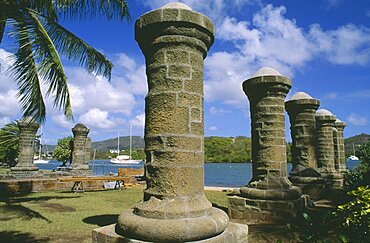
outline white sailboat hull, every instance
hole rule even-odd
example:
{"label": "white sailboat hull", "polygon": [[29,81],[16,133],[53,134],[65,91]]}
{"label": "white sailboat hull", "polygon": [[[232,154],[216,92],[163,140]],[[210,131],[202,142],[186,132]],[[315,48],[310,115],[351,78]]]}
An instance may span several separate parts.
{"label": "white sailboat hull", "polygon": [[116,164],[131,165],[138,164],[142,162],[142,160],[130,160],[132,159],[126,160],[122,160],[114,158],[110,160],[111,163]]}
{"label": "white sailboat hull", "polygon": [[47,160],[39,159],[38,160],[34,160],[33,163],[36,164],[46,164],[51,160]]}

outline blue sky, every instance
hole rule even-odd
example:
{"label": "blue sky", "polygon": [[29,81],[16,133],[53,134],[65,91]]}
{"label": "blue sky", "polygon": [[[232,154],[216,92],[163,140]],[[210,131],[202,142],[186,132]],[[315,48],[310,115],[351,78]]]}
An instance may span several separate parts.
{"label": "blue sky", "polygon": [[[242,82],[252,76],[254,72],[264,66],[271,66],[284,75],[292,78],[293,86],[288,97],[299,91],[303,91],[321,100],[321,107],[329,110],[349,125],[345,130],[345,137],[370,132],[370,1],[364,0],[297,0],[275,1],[251,0],[180,0],[194,9],[207,15],[214,21],[216,28],[216,40],[205,61],[205,136],[250,136],[249,102],[241,89]],[[65,120],[61,112],[52,108],[50,100],[48,102],[47,120],[44,129],[44,140],[54,145],[58,139],[71,134],[71,128],[78,122],[84,122],[90,129],[93,142],[117,136],[118,131],[121,135],[128,135],[131,122],[134,135],[143,135],[144,107],[144,100],[147,90],[144,58],[134,38],[133,26],[136,19],[145,12],[158,8],[171,1],[163,0],[128,0],[132,22],[107,21],[99,18],[80,22],[76,21],[63,21],[62,24],[100,51],[104,52],[114,64],[113,75],[111,82],[101,77],[94,77],[75,64],[65,61],[65,69],[68,76],[75,121],[71,122]],[[16,83],[7,76],[5,70],[9,63],[7,56],[14,52],[14,45],[8,37],[0,46],[0,60],[1,64],[0,77],[0,125],[22,117],[16,97]],[[289,121],[287,117],[287,137],[289,138]]]}

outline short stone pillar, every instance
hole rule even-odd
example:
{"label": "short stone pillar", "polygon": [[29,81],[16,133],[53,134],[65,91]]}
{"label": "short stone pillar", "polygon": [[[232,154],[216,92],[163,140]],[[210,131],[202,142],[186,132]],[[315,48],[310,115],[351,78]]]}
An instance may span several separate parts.
{"label": "short stone pillar", "polygon": [[247,186],[240,188],[240,196],[229,197],[229,216],[233,221],[254,224],[261,224],[283,222],[296,217],[297,213],[301,211],[303,204],[301,189],[292,185],[287,176],[286,144],[285,135],[285,118],[284,99],[291,87],[291,80],[283,76],[275,70],[271,68],[261,68],[254,76],[243,83],[243,89],[249,99],[250,103],[252,143],[252,149],[253,177]]}
{"label": "short stone pillar", "polygon": [[38,123],[34,121],[34,119],[30,117],[26,117],[19,121],[18,126],[20,131],[19,138],[19,150],[18,161],[16,165],[11,168],[11,173],[18,177],[33,177],[38,175],[38,167],[33,164],[34,150],[35,146],[34,141],[35,141],[36,133],[39,127]]}
{"label": "short stone pillar", "polygon": [[78,123],[72,129],[72,130],[74,137],[72,142],[72,146],[71,150],[72,156],[71,155],[72,161],[72,174],[78,174],[85,175],[93,173],[89,170],[89,164],[91,148],[91,139],[87,136],[90,130],[84,124]]}
{"label": "short stone pillar", "polygon": [[[199,13],[192,11],[190,7],[180,3],[171,3],[161,8],[145,14],[136,21],[135,32],[136,39],[146,58],[146,71],[149,90],[146,97],[145,142],[146,161],[145,168],[145,176],[147,187],[144,191],[143,202],[136,205],[134,209],[122,213],[119,217],[117,226],[119,234],[125,237],[125,242],[191,242],[195,241],[210,242],[247,242],[247,226],[229,223],[229,219],[226,213],[219,209],[213,207],[204,195],[204,153],[203,84],[203,61],[214,40],[214,26],[210,19]],[[103,238],[102,235],[107,235],[108,230],[94,231],[93,238]]]}
{"label": "short stone pillar", "polygon": [[334,124],[337,118],[331,112],[325,109],[319,109],[315,114],[317,129],[317,149],[318,171],[321,173],[322,177],[326,179],[328,186],[333,187],[341,187],[343,182],[341,174],[335,169],[334,146],[334,135],[333,137],[334,129]]}
{"label": "short stone pillar", "polygon": [[320,103],[320,101],[303,92],[298,92],[292,96],[289,100],[285,102],[285,108],[289,115],[291,127],[290,125],[292,144],[292,160],[293,168],[289,176],[290,181],[296,186],[300,187],[304,194],[308,194],[312,198],[319,198],[325,185],[325,181],[317,170],[316,147],[316,124],[315,115]]}
{"label": "short stone pillar", "polygon": [[338,119],[337,119],[334,124],[335,129],[336,127],[337,132],[337,136],[334,137],[335,149],[335,167],[338,172],[339,170],[339,173],[344,174],[348,173],[348,170],[346,166],[345,146],[344,143],[344,128],[346,127],[346,123]]}

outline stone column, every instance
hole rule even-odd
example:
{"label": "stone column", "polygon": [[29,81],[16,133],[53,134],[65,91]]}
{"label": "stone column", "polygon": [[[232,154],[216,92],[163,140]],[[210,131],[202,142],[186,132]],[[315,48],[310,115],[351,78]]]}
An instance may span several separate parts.
{"label": "stone column", "polygon": [[337,119],[334,124],[335,127],[337,131],[337,141],[336,139],[337,144],[336,148],[337,148],[335,165],[337,170],[342,174],[346,174],[348,171],[348,170],[345,163],[346,161],[345,153],[344,138],[344,128],[346,127],[346,123],[338,119]]}
{"label": "stone column", "polygon": [[134,209],[122,213],[117,221],[118,233],[126,238],[126,242],[131,242],[130,239],[153,242],[185,242],[202,240],[202,242],[241,242],[238,236],[246,240],[247,230],[246,225],[239,225],[239,231],[235,232],[235,224],[230,224],[227,214],[221,210],[213,207],[204,195],[204,153],[203,84],[203,61],[214,40],[214,26],[210,19],[199,13],[192,11],[190,7],[179,3],[171,3],[161,8],[145,14],[136,21],[135,30],[135,36],[146,59],[146,71],[149,90],[145,102],[146,119],[145,124],[145,150],[146,154],[145,175],[147,187],[144,191],[143,202],[136,205]]}
{"label": "stone column", "polygon": [[319,169],[318,169],[322,176],[322,177],[326,179],[329,186],[336,187],[343,185],[341,181],[342,176],[337,172],[335,168],[334,149],[334,135],[333,137],[334,129],[334,124],[337,118],[331,112],[325,109],[321,109],[316,112],[317,132],[317,156]]}
{"label": "stone column", "polygon": [[285,107],[289,115],[291,126],[290,125],[292,142],[292,160],[293,168],[289,176],[290,181],[296,186],[300,187],[304,194],[308,194],[312,198],[319,198],[325,183],[317,169],[316,148],[316,124],[315,115],[320,103],[320,101],[303,92],[298,92],[292,96],[290,100],[285,102]]}
{"label": "stone column", "polygon": [[268,223],[285,221],[295,217],[297,213],[302,208],[301,190],[297,187],[293,187],[287,176],[286,144],[285,135],[285,118],[284,99],[291,87],[291,80],[283,76],[275,70],[270,68],[261,68],[254,76],[243,83],[243,89],[249,99],[250,103],[252,146],[253,177],[247,186],[240,188],[240,197],[233,197],[229,198],[229,211],[230,217],[234,220],[246,223]]}
{"label": "stone column", "polygon": [[73,144],[73,148],[71,148],[72,152],[72,173],[75,174],[91,174],[91,171],[89,171],[89,164],[91,144],[91,139],[87,137],[88,134],[90,130],[84,124],[78,123],[72,129],[73,134],[74,136],[72,146]]}
{"label": "stone column", "polygon": [[19,121],[18,126],[20,131],[19,138],[19,151],[18,160],[17,164],[11,168],[11,173],[19,177],[31,177],[37,175],[38,167],[33,164],[34,150],[34,143],[37,131],[40,125],[34,121],[32,117],[26,117]]}

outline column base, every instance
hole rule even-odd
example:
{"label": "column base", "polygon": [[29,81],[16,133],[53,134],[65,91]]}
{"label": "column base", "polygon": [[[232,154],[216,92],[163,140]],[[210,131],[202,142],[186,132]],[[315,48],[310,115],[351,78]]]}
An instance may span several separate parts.
{"label": "column base", "polygon": [[229,218],[225,212],[216,208],[210,208],[203,216],[195,217],[164,218],[160,219],[141,216],[135,214],[133,210],[127,211],[120,215],[118,221],[119,230],[116,231],[122,235],[131,238],[152,242],[183,242],[201,240],[211,238],[222,233],[229,223]]}
{"label": "column base", "polygon": [[31,178],[38,177],[42,177],[43,175],[44,174],[40,171],[39,171],[38,167],[34,166],[15,166],[10,169],[10,174],[16,177],[17,178],[28,178],[33,177]]}
{"label": "column base", "polygon": [[303,197],[299,197],[298,199],[284,200],[270,200],[251,198],[247,198],[239,196],[232,196],[228,198],[229,202],[229,206],[228,209],[229,213],[229,217],[232,222],[247,224],[278,224],[285,223],[292,220],[302,213],[304,207],[305,201]]}
{"label": "column base", "polygon": [[324,178],[320,177],[306,177],[294,176],[290,176],[289,179],[293,184],[293,185],[298,187],[301,189],[303,194],[309,195],[310,198],[315,200],[323,198],[325,192],[326,186],[326,182]]}
{"label": "column base", "polygon": [[[240,242],[248,243],[248,226],[243,224],[232,223],[230,222],[225,230],[220,234],[214,237],[207,239],[199,241],[195,241],[193,242],[208,243]],[[116,224],[110,225],[95,229],[92,232],[92,243],[144,243],[149,241],[144,241],[126,237],[120,235],[116,233]]]}

